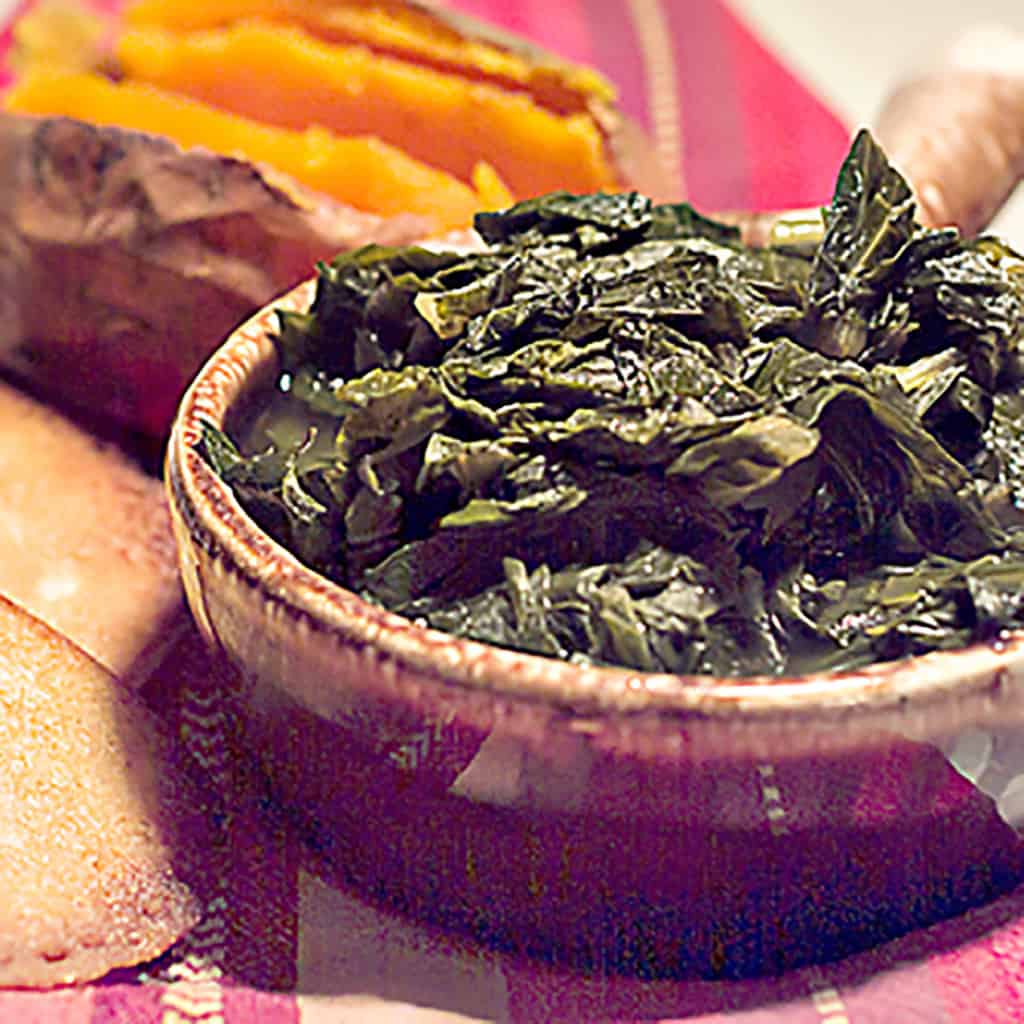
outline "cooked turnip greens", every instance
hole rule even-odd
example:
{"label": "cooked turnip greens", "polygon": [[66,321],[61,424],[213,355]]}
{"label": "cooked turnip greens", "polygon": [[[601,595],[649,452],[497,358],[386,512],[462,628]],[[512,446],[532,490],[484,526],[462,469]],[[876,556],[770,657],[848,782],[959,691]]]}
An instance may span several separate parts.
{"label": "cooked turnip greens", "polygon": [[746,676],[847,668],[996,637],[1024,621],[1024,261],[1002,243],[919,226],[908,186],[865,131],[853,143],[814,250],[746,249],[735,232],[682,205],[654,206],[640,195],[549,195],[475,220],[488,248],[476,254],[368,247],[321,266],[315,303],[307,314],[280,314],[280,386],[239,444],[210,427],[204,453],[255,519],[306,563],[370,600],[443,630],[509,647],[580,661],[720,676]]}

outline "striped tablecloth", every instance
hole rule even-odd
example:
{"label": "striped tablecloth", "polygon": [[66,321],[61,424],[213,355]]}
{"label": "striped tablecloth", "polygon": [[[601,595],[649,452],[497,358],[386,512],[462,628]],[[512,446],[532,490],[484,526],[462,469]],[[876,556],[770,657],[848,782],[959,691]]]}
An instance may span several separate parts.
{"label": "striped tablecloth", "polygon": [[[850,778],[837,789],[844,824],[845,857],[856,865],[860,842],[870,844],[921,886],[896,895],[874,876],[838,876],[828,901],[862,921],[874,902],[896,899],[878,918],[877,942],[854,952],[843,947],[843,921],[837,922],[828,960],[773,978],[744,981],[645,976],[642,962],[583,971],[476,944],[471,939],[399,916],[336,882],[295,835],[252,777],[244,751],[235,749],[217,681],[189,669],[183,658],[179,686],[164,693],[165,713],[176,720],[207,794],[197,811],[196,842],[209,850],[202,888],[207,915],[201,925],[158,963],[78,989],[46,993],[0,992],[0,1024],[132,1024],[146,1022],[409,1022],[502,1021],[515,1023],[695,1021],[742,1024],[961,1024],[1024,1020],[1024,887],[1024,856],[1014,827],[1024,804],[1024,745],[1013,736],[968,735],[944,749],[896,747],[884,763],[851,766]],[[620,88],[622,107],[647,127],[667,168],[676,174],[686,197],[705,210],[797,207],[827,201],[849,131],[782,66],[720,0],[453,0],[454,6],[532,38],[548,48],[602,69]],[[742,813],[763,815],[772,836],[798,817],[806,779],[782,766],[761,766],[735,784]],[[914,772],[929,814],[912,834],[896,828],[907,787],[886,783]],[[819,842],[825,858],[836,837],[794,827],[789,838],[806,850]],[[965,879],[982,879],[952,894],[942,887],[951,873]],[[800,901],[799,879],[774,879],[790,898]],[[756,884],[757,854],[752,850],[749,883]]]}

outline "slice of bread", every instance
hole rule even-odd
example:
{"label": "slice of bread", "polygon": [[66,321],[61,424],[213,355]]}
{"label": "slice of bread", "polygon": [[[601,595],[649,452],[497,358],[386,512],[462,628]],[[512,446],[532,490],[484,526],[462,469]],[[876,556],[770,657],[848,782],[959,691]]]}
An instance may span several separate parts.
{"label": "slice of bread", "polygon": [[166,501],[160,481],[145,474],[113,446],[101,442],[47,406],[0,381],[0,591],[66,636],[118,677],[140,681],[189,619],[183,601]]}
{"label": "slice of bread", "polygon": [[164,951],[199,919],[198,903],[185,880],[189,844],[178,832],[188,804],[171,747],[139,697],[71,642],[10,601],[0,597],[0,986],[47,987],[98,978],[114,968],[150,960]]}

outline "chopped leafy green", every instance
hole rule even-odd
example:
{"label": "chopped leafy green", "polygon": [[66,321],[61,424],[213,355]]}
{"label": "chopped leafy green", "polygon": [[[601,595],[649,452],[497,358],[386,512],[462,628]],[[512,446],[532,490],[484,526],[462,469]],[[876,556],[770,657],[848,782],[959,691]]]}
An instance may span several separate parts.
{"label": "chopped leafy green", "polygon": [[201,450],[256,520],[310,565],[367,598],[439,629],[547,656],[648,670],[743,676],[839,669],[969,644],[1024,625],[1024,260],[995,238],[969,240],[916,223],[911,190],[867,132],[859,134],[844,165],[816,244],[747,249],[735,231],[681,204],[659,206],[636,194],[546,195],[476,219],[484,246],[474,253],[368,247],[322,265],[312,309],[280,316],[281,379],[258,417],[232,438],[208,427]]}

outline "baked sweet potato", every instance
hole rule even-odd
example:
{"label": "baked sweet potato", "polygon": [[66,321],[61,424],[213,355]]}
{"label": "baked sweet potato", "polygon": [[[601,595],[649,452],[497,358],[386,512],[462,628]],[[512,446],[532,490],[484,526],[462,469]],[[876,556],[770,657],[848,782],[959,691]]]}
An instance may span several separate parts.
{"label": "baked sweet potato", "polygon": [[6,306],[0,333],[0,361],[74,404],[86,404],[159,437],[165,431],[184,387],[205,357],[237,323],[341,249],[369,242],[403,243],[469,227],[474,213],[557,187],[578,191],[634,187],[659,199],[673,195],[642,133],[615,109],[613,88],[597,73],[562,61],[477,23],[404,0],[308,2],[301,0],[220,0],[203,7],[142,0],[102,32],[88,25],[75,35],[90,42],[69,53],[61,48],[67,30],[47,31],[47,18],[68,18],[38,6],[16,24],[15,79],[5,98],[8,118],[0,123],[0,270]]}

